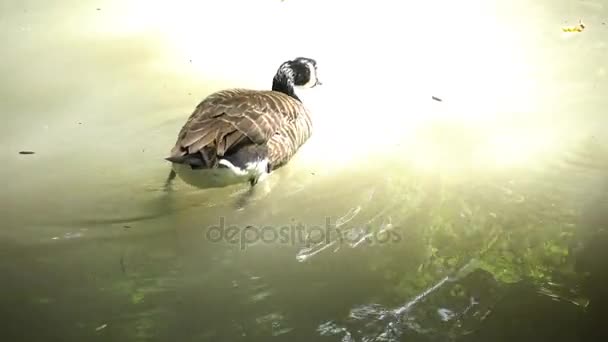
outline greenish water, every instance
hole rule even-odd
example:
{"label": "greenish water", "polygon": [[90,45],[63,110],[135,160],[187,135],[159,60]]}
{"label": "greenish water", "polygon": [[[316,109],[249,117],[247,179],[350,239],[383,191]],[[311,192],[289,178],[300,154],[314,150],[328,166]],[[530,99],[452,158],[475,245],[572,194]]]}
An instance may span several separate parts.
{"label": "greenish water", "polygon": [[[3,38],[0,91],[2,177],[0,235],[0,338],[4,341],[174,340],[185,341],[600,341],[606,334],[608,255],[608,150],[607,129],[608,9],[604,3],[591,1],[524,2],[436,1],[399,8],[389,3],[328,5],[318,1],[194,2],[159,3],[69,0],[52,3],[44,1],[0,3],[0,34]],[[214,90],[230,86],[267,87],[275,68],[283,59],[305,54],[318,59],[324,87],[306,96],[315,112],[315,135],[291,164],[268,181],[269,193],[261,192],[240,211],[235,205],[246,188],[198,190],[178,180],[172,193],[161,190],[170,167],[164,160],[183,121],[202,97]],[[290,30],[277,30],[274,37],[266,36],[281,17],[299,18]],[[565,36],[560,27],[576,24],[581,17],[587,26],[583,32]]]}

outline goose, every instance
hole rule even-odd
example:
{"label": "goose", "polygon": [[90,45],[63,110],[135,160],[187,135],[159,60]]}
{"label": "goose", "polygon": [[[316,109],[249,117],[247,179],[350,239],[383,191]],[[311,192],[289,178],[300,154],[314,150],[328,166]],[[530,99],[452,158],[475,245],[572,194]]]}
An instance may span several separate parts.
{"label": "goose", "polygon": [[179,132],[175,143],[166,159],[171,163],[172,168],[164,186],[169,186],[178,173],[186,183],[195,184],[189,175],[196,173],[197,186],[210,187],[223,187],[239,183],[249,183],[252,188],[274,171],[286,165],[312,134],[312,123],[310,113],[296,93],[296,90],[315,87],[321,85],[317,73],[317,63],[313,58],[298,57],[281,63],[274,76],[271,90],[262,90],[239,88],[224,89],[210,94],[198,104]]}

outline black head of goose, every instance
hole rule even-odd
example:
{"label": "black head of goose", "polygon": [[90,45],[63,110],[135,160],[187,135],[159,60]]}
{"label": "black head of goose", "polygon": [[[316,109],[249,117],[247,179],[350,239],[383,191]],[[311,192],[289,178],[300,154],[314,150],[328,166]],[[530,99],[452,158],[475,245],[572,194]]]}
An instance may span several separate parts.
{"label": "black head of goose", "polygon": [[175,145],[166,159],[172,163],[173,168],[168,181],[175,178],[177,169],[202,171],[197,177],[204,177],[205,187],[219,187],[242,182],[249,182],[253,186],[262,178],[286,164],[309,138],[312,132],[312,125],[310,113],[296,94],[297,88],[312,88],[321,84],[317,76],[317,65],[314,59],[299,57],[281,64],[273,78],[272,90],[257,90],[236,88],[223,90],[213,93],[200,102],[179,132]]}

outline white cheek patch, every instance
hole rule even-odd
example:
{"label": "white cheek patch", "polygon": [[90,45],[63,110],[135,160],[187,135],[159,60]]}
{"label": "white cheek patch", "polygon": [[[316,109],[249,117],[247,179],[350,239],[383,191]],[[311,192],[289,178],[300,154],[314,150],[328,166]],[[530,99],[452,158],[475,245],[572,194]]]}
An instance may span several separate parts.
{"label": "white cheek patch", "polygon": [[305,84],[300,87],[306,88],[310,88],[314,86],[317,82],[316,72],[315,67],[311,64],[313,63],[308,62],[307,65],[307,66],[309,70],[310,77],[309,81]]}

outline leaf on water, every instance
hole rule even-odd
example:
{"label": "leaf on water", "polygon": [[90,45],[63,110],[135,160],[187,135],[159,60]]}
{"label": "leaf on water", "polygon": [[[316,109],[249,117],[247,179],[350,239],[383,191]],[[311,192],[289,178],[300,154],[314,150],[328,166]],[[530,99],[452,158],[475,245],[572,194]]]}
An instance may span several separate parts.
{"label": "leaf on water", "polygon": [[579,23],[576,25],[572,26],[568,26],[562,27],[562,31],[565,32],[582,32],[585,28],[585,24],[582,23],[582,20],[579,20]]}
{"label": "leaf on water", "polygon": [[139,292],[136,293],[131,296],[131,300],[133,304],[137,304],[143,302],[145,296],[143,293]]}

